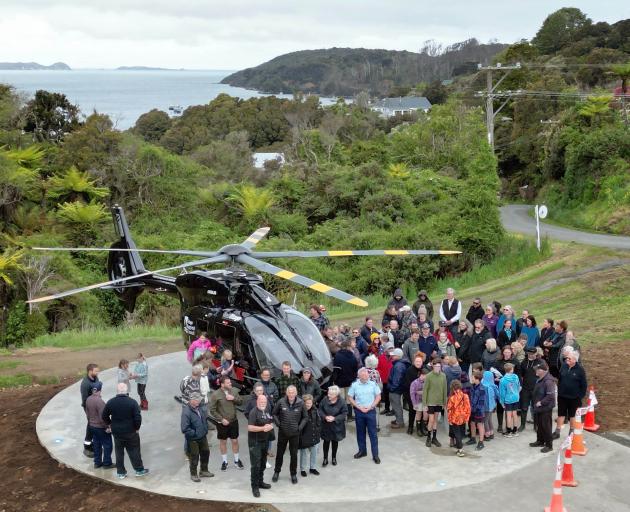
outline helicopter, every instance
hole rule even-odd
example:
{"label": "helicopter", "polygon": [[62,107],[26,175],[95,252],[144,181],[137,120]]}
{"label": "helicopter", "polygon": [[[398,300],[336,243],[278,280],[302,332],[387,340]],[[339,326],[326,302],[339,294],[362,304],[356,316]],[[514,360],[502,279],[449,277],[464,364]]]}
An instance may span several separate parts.
{"label": "helicopter", "polygon": [[[145,290],[178,298],[180,303],[180,324],[186,348],[201,332],[219,341],[222,349],[231,349],[237,361],[236,385],[247,390],[253,386],[262,368],[269,368],[277,376],[284,361],[290,362],[293,371],[298,374],[305,368],[311,368],[313,376],[325,386],[332,375],[331,355],[320,332],[312,321],[297,309],[281,302],[264,287],[262,275],[244,270],[241,265],[246,265],[359,307],[365,307],[369,304],[362,299],[330,286],[271,264],[262,260],[280,258],[340,257],[355,256],[453,255],[462,252],[451,250],[339,250],[260,252],[254,250],[256,246],[270,231],[269,227],[259,228],[240,244],[229,244],[215,251],[139,249],[134,242],[122,207],[116,204],[110,208],[117,239],[109,248],[84,247],[78,248],[54,247],[32,247],[35,251],[108,251],[107,272],[110,280],[33,299],[29,303],[49,301],[95,289],[112,289],[128,312],[133,312],[138,296]],[[169,267],[151,271],[146,269],[140,253],[160,253],[196,257],[197,259]],[[187,270],[186,269],[225,262],[228,267],[218,270]],[[176,278],[163,273],[175,270],[183,271]]]}

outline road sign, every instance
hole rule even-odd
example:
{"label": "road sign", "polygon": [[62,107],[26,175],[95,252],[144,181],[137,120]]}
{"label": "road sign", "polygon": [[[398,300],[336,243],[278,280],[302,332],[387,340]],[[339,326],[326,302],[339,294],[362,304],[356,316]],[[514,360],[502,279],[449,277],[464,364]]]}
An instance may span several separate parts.
{"label": "road sign", "polygon": [[539,218],[544,219],[547,217],[548,211],[546,206],[544,205],[542,205],[538,207],[538,214]]}

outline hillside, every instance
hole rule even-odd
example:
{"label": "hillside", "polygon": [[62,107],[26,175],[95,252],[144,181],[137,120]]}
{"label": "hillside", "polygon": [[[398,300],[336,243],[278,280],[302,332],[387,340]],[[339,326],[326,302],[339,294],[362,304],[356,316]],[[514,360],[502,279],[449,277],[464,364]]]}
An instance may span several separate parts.
{"label": "hillside", "polygon": [[56,62],[49,66],[44,65],[34,62],[0,62],[0,70],[71,70],[71,68],[66,64],[62,62]]}
{"label": "hillside", "polygon": [[447,79],[475,68],[477,62],[487,63],[493,56],[508,46],[503,44],[479,44],[477,40],[472,39],[448,47],[443,51],[439,48],[426,46],[420,53],[375,49],[336,48],[299,51],[282,55],[258,66],[233,73],[221,81],[226,84],[273,93],[309,92],[332,96],[347,96],[366,90],[374,94],[386,94],[395,86],[410,87],[422,82],[428,82],[438,79]]}

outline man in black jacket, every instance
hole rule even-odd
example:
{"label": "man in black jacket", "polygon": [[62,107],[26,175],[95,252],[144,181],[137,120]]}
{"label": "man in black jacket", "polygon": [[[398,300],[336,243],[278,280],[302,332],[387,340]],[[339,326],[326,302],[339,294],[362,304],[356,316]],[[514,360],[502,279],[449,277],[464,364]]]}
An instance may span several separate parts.
{"label": "man in black jacket", "polygon": [[260,497],[260,489],[270,489],[271,485],[264,482],[263,478],[265,467],[266,469],[268,443],[274,439],[273,424],[273,416],[267,412],[267,405],[268,399],[266,395],[262,394],[257,397],[256,406],[250,412],[248,416],[248,444],[250,456],[251,472],[251,480],[252,492],[254,497]]}
{"label": "man in black jacket", "polygon": [[129,397],[127,384],[120,382],[117,386],[117,395],[108,401],[103,411],[102,418],[111,428],[115,444],[117,475],[120,480],[126,478],[127,474],[124,464],[124,451],[126,450],[137,476],[144,476],[149,473],[148,469],[144,468],[141,456],[139,431],[142,420],[139,406],[137,402]]}
{"label": "man in black jacket", "polygon": [[[194,392],[189,395],[188,404],[182,407],[181,420],[181,431],[185,436],[188,446],[189,462],[191,478],[193,482],[201,482],[200,477],[213,477],[214,475],[208,471],[208,465],[210,453],[207,438],[208,429],[207,414],[205,408],[200,407],[202,397],[200,393]],[[200,461],[201,470],[198,474],[197,467]]]}
{"label": "man in black jacket", "polygon": [[273,416],[275,424],[279,427],[275,467],[272,481],[277,483],[282,466],[284,453],[288,443],[290,454],[290,470],[291,480],[293,484],[297,484],[297,461],[300,433],[306,424],[307,418],[303,400],[297,396],[297,388],[291,384],[286,391],[286,396],[279,400],[273,410]]}
{"label": "man in black jacket", "polygon": [[491,337],[489,331],[486,329],[482,320],[476,320],[474,324],[474,328],[472,336],[471,336],[469,352],[468,352],[470,363],[471,365],[478,362],[481,362],[482,355],[486,347],[486,341]]}
{"label": "man in black jacket", "polygon": [[481,300],[478,296],[477,298],[473,299],[472,305],[470,306],[466,316],[466,318],[470,323],[474,325],[475,321],[478,319],[483,319],[484,309],[481,304]]}
{"label": "man in black jacket", "polygon": [[521,416],[521,424],[518,431],[521,432],[525,429],[528,411],[534,405],[533,398],[533,393],[537,378],[536,373],[536,366],[542,361],[539,357],[536,347],[530,347],[525,350],[527,355],[520,365],[520,374],[522,383],[522,387],[520,396]]}
{"label": "man in black jacket", "polygon": [[[348,339],[341,344],[341,349],[335,355],[333,361],[333,383],[339,387],[342,391],[341,398],[347,401],[347,393],[349,388],[356,379],[359,366],[358,362],[351,348],[351,343]],[[348,421],[352,421],[352,414],[351,407],[348,403]]]}
{"label": "man in black jacket", "polygon": [[[86,372],[86,376],[82,379],[80,387],[81,397],[81,405],[85,412],[87,398],[91,395],[95,384],[98,382],[99,366],[93,363],[87,364]],[[92,442],[93,435],[88,423],[86,427],[86,430],[83,447],[83,452],[85,456],[92,458],[94,457]]]}
{"label": "man in black jacket", "polygon": [[535,442],[530,443],[530,447],[542,447],[541,452],[546,453],[552,451],[552,411],[555,405],[555,400],[556,386],[555,381],[549,372],[549,368],[546,362],[542,361],[537,364],[535,368],[537,379],[534,389],[533,395],[535,419],[537,438]]}
{"label": "man in black jacket", "polygon": [[571,431],[573,431],[576,411],[582,404],[582,399],[585,395],[587,390],[587,379],[585,371],[581,364],[579,364],[579,353],[572,348],[567,346],[563,351],[566,357],[565,361],[560,368],[560,373],[558,385],[558,405],[556,429],[553,435],[553,439],[558,439],[566,418],[570,420]]}

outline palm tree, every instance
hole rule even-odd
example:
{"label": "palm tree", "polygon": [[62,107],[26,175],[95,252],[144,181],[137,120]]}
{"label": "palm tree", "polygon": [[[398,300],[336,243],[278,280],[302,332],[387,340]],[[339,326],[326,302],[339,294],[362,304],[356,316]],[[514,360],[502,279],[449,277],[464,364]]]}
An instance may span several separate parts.
{"label": "palm tree", "polygon": [[62,175],[51,177],[48,181],[48,195],[53,198],[61,200],[72,201],[80,200],[87,201],[105,197],[109,194],[109,190],[105,187],[96,187],[95,180],[91,180],[87,172],[83,172],[73,166]]}
{"label": "palm tree", "polygon": [[0,321],[2,325],[1,333],[3,343],[6,335],[6,316],[8,297],[8,290],[13,285],[13,281],[11,275],[16,272],[25,270],[20,261],[24,255],[23,250],[15,250],[8,247],[0,256],[0,307],[2,310],[0,313]]}
{"label": "palm tree", "polygon": [[398,179],[405,179],[410,177],[410,171],[406,163],[402,162],[403,163],[393,163],[389,165],[388,172],[391,178]]}
{"label": "palm tree", "polygon": [[38,146],[34,145],[27,148],[10,150],[5,147],[0,147],[0,208],[4,220],[8,221],[12,215],[14,209],[25,197],[34,200],[40,200],[40,191],[39,170],[45,151]]}
{"label": "palm tree", "polygon": [[228,197],[228,201],[232,202],[240,212],[244,220],[249,224],[253,224],[268,221],[271,210],[276,203],[276,199],[273,195],[272,191],[265,189],[260,189],[252,185],[246,184],[242,184],[235,187],[233,191]]}
{"label": "palm tree", "polygon": [[69,227],[73,236],[74,240],[81,244],[88,244],[92,242],[96,235],[96,228],[109,217],[107,210],[103,204],[94,202],[94,201],[87,204],[79,201],[71,202],[67,202],[59,206],[59,208],[56,213],[57,217]]}
{"label": "palm tree", "polygon": [[610,112],[610,104],[612,97],[608,95],[602,96],[594,96],[588,97],[585,103],[580,107],[578,111],[580,115],[589,118],[592,124],[600,119]]}

